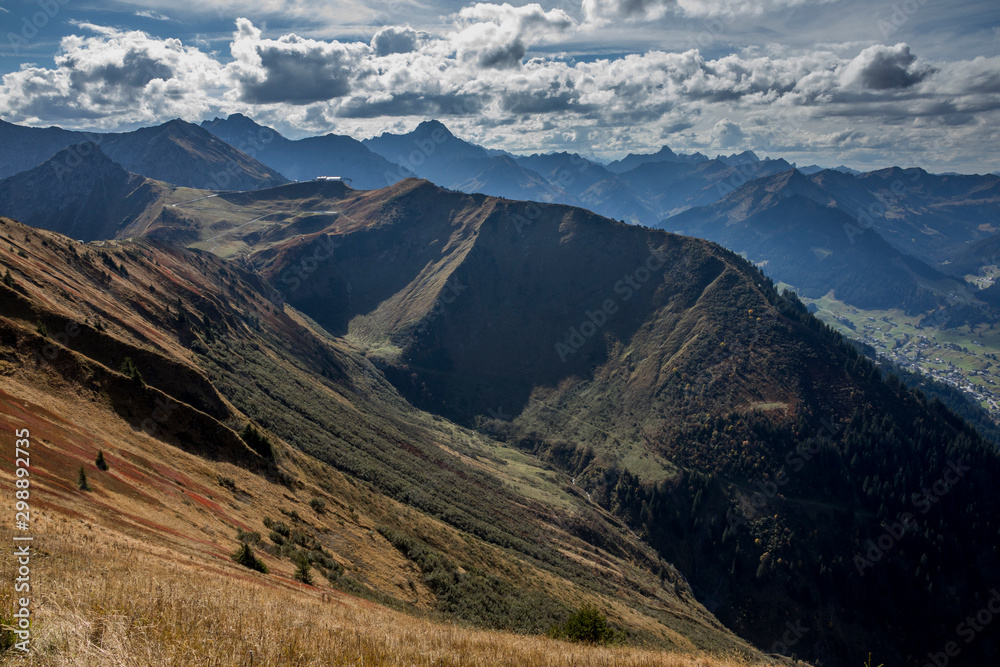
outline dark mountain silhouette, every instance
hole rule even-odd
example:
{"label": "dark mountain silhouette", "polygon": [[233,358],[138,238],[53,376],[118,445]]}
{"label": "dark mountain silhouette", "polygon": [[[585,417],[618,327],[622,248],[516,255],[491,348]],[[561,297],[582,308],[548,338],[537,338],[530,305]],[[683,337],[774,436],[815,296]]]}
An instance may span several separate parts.
{"label": "dark mountain silhouette", "polygon": [[159,210],[158,201],[169,186],[127,171],[104,154],[98,144],[84,143],[64,149],[39,166],[0,181],[0,212],[34,227],[52,230],[83,241],[113,238],[126,233],[132,223],[157,216]]}
{"label": "dark mountain silhouette", "polygon": [[97,143],[106,155],[129,171],[151,178],[181,186],[218,190],[246,190],[272,186],[287,182],[283,176],[195,125],[179,120],[173,120],[158,126],[138,129],[132,132],[102,134],[66,131],[55,128],[34,128],[0,122],[0,176],[5,177],[39,165],[63,148],[85,142]]}
{"label": "dark mountain silhouette", "polygon": [[295,140],[288,139],[273,129],[258,124],[242,114],[232,114],[227,119],[217,118],[201,123],[202,127],[229,144],[253,156],[290,179],[302,181],[324,176],[338,176],[350,178],[356,189],[375,189],[387,186],[413,174],[371,151],[359,141],[345,135],[329,134]]}
{"label": "dark mountain silhouette", "polygon": [[611,162],[607,166],[608,170],[615,173],[622,173],[629,171],[642,164],[660,162],[702,162],[710,159],[700,153],[695,153],[690,155],[682,154],[677,154],[667,146],[663,146],[658,152],[651,154],[629,154],[625,158]]}

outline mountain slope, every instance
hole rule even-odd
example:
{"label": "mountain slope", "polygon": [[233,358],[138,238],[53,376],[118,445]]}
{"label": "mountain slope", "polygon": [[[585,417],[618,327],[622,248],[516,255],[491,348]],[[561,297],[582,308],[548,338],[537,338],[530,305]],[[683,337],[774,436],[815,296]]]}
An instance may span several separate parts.
{"label": "mountain slope", "polygon": [[468,160],[486,162],[492,157],[485,149],[460,139],[453,134],[439,121],[424,121],[409,133],[399,135],[386,132],[377,137],[365,139],[362,143],[371,151],[415,174],[445,187],[451,187],[456,183],[455,179],[466,180],[478,171],[461,167]]}
{"label": "mountain slope", "polygon": [[908,169],[893,167],[854,176],[833,170],[822,171],[809,177],[836,200],[838,207],[858,219],[860,226],[874,229],[896,248],[950,274],[947,260],[964,251],[970,243],[984,239],[1000,231],[995,223],[1000,213],[1000,177],[993,175],[937,175],[916,168]]}
{"label": "mountain slope", "polygon": [[156,216],[156,203],[169,186],[127,171],[107,157],[96,144],[86,143],[64,149],[37,167],[0,181],[0,211],[31,226],[55,231],[83,241],[113,238],[122,233],[126,233],[129,226],[148,216]]}
{"label": "mountain slope", "polygon": [[287,182],[283,176],[195,125],[174,119],[159,126],[143,128],[130,132],[103,134],[65,131],[58,128],[34,128],[0,122],[0,177],[6,177],[37,166],[59,151],[72,145],[88,142],[98,144],[104,153],[127,170],[147,177],[181,186],[218,190],[245,190],[272,186]]}
{"label": "mountain slope", "polygon": [[[762,647],[775,643],[774,628],[798,622],[809,628],[794,653],[837,665],[859,663],[871,649],[893,664],[913,663],[950,639],[949,628],[983,602],[1000,564],[991,548],[1000,525],[988,487],[1000,470],[996,450],[954,416],[891,379],[884,383],[878,370],[745,261],[707,242],[619,224],[570,207],[512,202],[446,191],[412,179],[382,191],[350,195],[336,202],[340,215],[323,230],[263,245],[249,256],[296,307],[364,349],[412,403],[491,431],[516,447],[550,461],[684,571],[698,595],[726,624]],[[961,461],[963,480],[923,513],[918,492]],[[906,513],[918,515],[920,530],[908,533],[898,549],[868,547]],[[996,636],[984,634],[962,659],[973,665],[996,649]],[[328,234],[336,245],[332,255],[316,254]],[[967,569],[962,553],[977,554],[977,568]]]}
{"label": "mountain slope", "polygon": [[227,119],[218,118],[202,122],[201,127],[238,149],[251,154],[258,160],[291,179],[300,181],[311,180],[321,176],[340,176],[352,179],[352,186],[358,189],[376,189],[390,185],[413,174],[373,152],[360,142],[348,136],[334,134],[290,140],[270,128],[262,126],[241,114],[232,114]]}
{"label": "mountain slope", "polygon": [[6,178],[39,165],[60,151],[70,146],[91,141],[98,135],[75,132],[56,127],[38,128],[22,126],[0,120],[0,178]]}
{"label": "mountain slope", "polygon": [[855,219],[833,206],[835,198],[795,169],[777,175],[752,181],[721,200],[707,207],[689,210],[660,223],[663,228],[716,241],[758,263],[764,263],[771,275],[796,287],[805,296],[818,299],[832,290],[839,299],[865,309],[900,308],[911,313],[924,313],[946,304],[960,294],[966,301],[974,299],[968,288],[893,248],[876,231],[859,229]]}
{"label": "mountain slope", "polygon": [[458,183],[454,188],[463,192],[480,193],[503,198],[544,202],[572,203],[576,201],[574,197],[533,171],[522,166],[520,162],[505,155],[482,160],[464,160],[454,164],[453,172],[475,173],[476,175]]}
{"label": "mountain slope", "polygon": [[[328,583],[304,591],[341,600],[345,592],[419,614],[523,633],[542,633],[582,603],[597,604],[637,642],[696,655],[738,652],[758,662],[762,656],[726,630],[693,599],[682,578],[611,515],[590,502],[565,476],[531,456],[408,405],[364,355],[345,341],[333,339],[300,314],[272,303],[267,284],[239,264],[150,240],[89,246],[1,218],[2,263],[12,276],[0,288],[0,421],[31,424],[39,463],[31,498],[50,517],[86,518],[123,541],[139,540],[168,563],[234,575],[229,556],[242,540],[251,543],[273,573],[254,580],[292,596],[303,589],[290,578],[302,558]],[[56,610],[41,615],[37,631],[59,633],[66,622]],[[79,466],[85,466],[94,490],[88,494],[73,487]],[[104,451],[112,469],[102,472],[91,466],[98,448]],[[68,603],[56,591],[51,607]]]}
{"label": "mountain slope", "polygon": [[551,183],[555,184],[573,196],[578,196],[596,183],[612,177],[612,173],[604,167],[588,160],[579,155],[562,152],[563,153],[536,154],[514,158],[518,164],[539,174]]}

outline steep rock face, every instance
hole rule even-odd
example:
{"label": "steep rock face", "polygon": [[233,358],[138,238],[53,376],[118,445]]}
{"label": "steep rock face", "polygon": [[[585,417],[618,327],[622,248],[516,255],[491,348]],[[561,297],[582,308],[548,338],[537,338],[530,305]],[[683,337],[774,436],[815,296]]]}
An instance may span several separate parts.
{"label": "steep rock face", "polygon": [[35,227],[52,230],[83,241],[113,238],[134,223],[146,217],[166,185],[127,171],[104,154],[97,144],[85,143],[66,148],[38,167],[0,181],[0,212]]}

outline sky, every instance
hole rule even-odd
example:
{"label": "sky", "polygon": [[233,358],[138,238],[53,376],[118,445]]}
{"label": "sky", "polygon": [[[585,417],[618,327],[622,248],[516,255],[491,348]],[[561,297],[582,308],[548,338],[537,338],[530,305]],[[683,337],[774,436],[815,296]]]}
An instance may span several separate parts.
{"label": "sky", "polygon": [[332,132],[361,138],[411,129],[424,119],[440,119],[460,138],[517,153],[571,151],[608,160],[669,146],[677,152],[732,153],[745,150],[798,163],[870,169],[893,165],[969,173],[1000,172],[1000,0],[566,0],[520,4],[431,0],[220,0],[172,0],[0,0],[0,119],[21,124],[107,131],[126,130],[179,118],[194,122],[239,112],[294,138]]}

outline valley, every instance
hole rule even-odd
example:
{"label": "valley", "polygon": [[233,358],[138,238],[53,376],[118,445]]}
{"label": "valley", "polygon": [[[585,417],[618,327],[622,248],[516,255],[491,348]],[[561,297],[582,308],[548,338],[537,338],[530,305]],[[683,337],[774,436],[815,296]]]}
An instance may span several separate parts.
{"label": "valley", "polygon": [[898,310],[861,310],[829,296],[817,299],[802,298],[803,302],[816,308],[815,315],[848,338],[864,343],[900,368],[923,374],[939,382],[956,388],[970,396],[996,421],[1000,421],[1000,370],[997,366],[997,357],[1000,353],[1000,332],[992,323],[943,329],[921,324],[921,317],[910,316]]}

